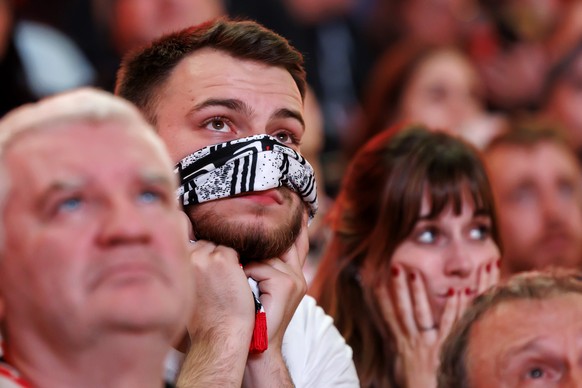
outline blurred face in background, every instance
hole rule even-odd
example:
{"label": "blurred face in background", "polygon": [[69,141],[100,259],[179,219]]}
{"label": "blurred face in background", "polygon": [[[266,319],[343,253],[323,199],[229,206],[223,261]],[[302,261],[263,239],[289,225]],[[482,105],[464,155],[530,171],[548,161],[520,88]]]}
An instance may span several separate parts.
{"label": "blurred face in background", "polygon": [[504,249],[501,268],[503,276],[522,271],[554,265],[580,268],[582,263],[582,197],[580,169],[574,156],[571,151],[551,142],[541,142],[530,147],[507,145],[500,145],[487,152],[485,159],[497,207],[501,238]]}
{"label": "blurred face in background", "polygon": [[314,24],[328,20],[328,19],[344,15],[353,7],[356,2],[355,0],[284,0],[284,2],[287,6],[290,13],[294,15],[298,20],[306,24]]}
{"label": "blurred face in background", "polygon": [[470,23],[466,23],[478,15],[478,8],[474,1],[460,0],[403,0],[401,5],[402,9],[402,22],[404,25],[404,31],[407,36],[419,41],[434,44],[450,44],[459,41],[463,35],[466,28]]}
{"label": "blurred face in background", "polygon": [[225,13],[223,0],[117,0],[113,6],[112,31],[114,42],[118,51],[122,53],[147,43],[154,39],[159,37],[166,33],[172,32],[216,18]]}
{"label": "blurred face in background", "polygon": [[0,0],[0,60],[5,54],[6,48],[8,44],[10,37],[10,31],[12,27],[12,15],[11,4],[9,4],[9,0]]}
{"label": "blurred face in background", "polygon": [[453,132],[459,132],[464,125],[483,114],[483,108],[480,95],[480,84],[477,74],[469,61],[456,51],[446,49],[436,51],[418,64],[403,92],[400,104],[400,116],[403,120],[423,123],[433,128]]}
{"label": "blurred face in background", "polygon": [[582,147],[582,49],[566,74],[556,81],[556,83],[549,96],[545,111],[548,116],[561,124],[570,137],[575,147]]}

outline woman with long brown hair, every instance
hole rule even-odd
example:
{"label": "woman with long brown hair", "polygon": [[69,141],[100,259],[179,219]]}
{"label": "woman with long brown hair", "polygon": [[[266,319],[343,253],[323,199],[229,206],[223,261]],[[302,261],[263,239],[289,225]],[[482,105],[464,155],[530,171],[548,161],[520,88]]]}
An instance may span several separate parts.
{"label": "woman with long brown hair", "polygon": [[440,345],[463,310],[468,301],[497,281],[500,250],[493,199],[484,168],[474,147],[452,135],[415,126],[407,128],[393,128],[374,137],[356,154],[349,167],[331,214],[332,236],[312,285],[311,292],[330,316],[351,346],[362,387],[435,387]]}

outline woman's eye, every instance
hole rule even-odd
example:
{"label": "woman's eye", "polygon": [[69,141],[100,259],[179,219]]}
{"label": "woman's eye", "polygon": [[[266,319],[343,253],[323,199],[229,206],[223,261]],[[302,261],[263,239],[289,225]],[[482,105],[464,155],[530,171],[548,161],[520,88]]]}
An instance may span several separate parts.
{"label": "woman's eye", "polygon": [[228,122],[224,119],[219,117],[215,117],[203,123],[203,126],[207,129],[214,131],[221,132],[227,132],[231,131],[232,128],[230,127]]}
{"label": "woman's eye", "polygon": [[526,377],[529,379],[540,379],[546,376],[542,368],[538,367],[534,367],[527,371],[527,373]]}
{"label": "woman's eye", "polygon": [[422,231],[418,234],[417,240],[421,243],[428,244],[434,243],[436,241],[438,232],[434,229],[430,228],[431,229],[426,229]]}
{"label": "woman's eye", "polygon": [[478,241],[484,240],[489,237],[490,233],[490,229],[488,226],[484,225],[480,225],[470,229],[469,235],[470,239],[475,240],[480,240]]}

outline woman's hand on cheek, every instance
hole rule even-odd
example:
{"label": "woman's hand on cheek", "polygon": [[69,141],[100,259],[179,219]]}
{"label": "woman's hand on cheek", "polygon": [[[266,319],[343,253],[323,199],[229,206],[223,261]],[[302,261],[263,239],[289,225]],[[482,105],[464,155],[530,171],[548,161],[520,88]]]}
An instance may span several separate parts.
{"label": "woman's hand on cheek", "polygon": [[402,267],[392,266],[392,280],[379,285],[374,290],[383,317],[394,336],[398,353],[397,368],[396,375],[402,385],[408,387],[436,387],[436,374],[438,366],[438,359],[441,345],[454,323],[458,319],[460,312],[468,297],[464,292],[451,291],[444,307],[441,322],[437,322],[433,316],[426,290],[425,280],[419,273],[412,270],[405,271]]}
{"label": "woman's hand on cheek", "polygon": [[500,274],[500,261],[498,257],[484,264],[479,268],[477,290],[477,295],[481,294],[494,285],[498,282]]}

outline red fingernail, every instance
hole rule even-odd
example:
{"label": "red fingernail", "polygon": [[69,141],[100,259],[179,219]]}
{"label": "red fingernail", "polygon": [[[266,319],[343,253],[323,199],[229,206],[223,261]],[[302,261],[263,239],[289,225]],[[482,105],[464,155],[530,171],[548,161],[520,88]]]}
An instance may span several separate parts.
{"label": "red fingernail", "polygon": [[465,290],[465,294],[468,296],[472,294],[472,292],[470,288],[466,288]]}
{"label": "red fingernail", "polygon": [[410,273],[409,276],[410,280],[413,281],[416,279],[416,274],[414,273]]}
{"label": "red fingernail", "polygon": [[447,292],[447,296],[450,297],[454,296],[455,292],[453,288],[449,288]]}
{"label": "red fingernail", "polygon": [[488,263],[485,268],[487,273],[489,273],[491,270],[491,263]]}
{"label": "red fingernail", "polygon": [[399,268],[397,267],[391,267],[391,272],[394,277],[398,276],[399,272]]}

